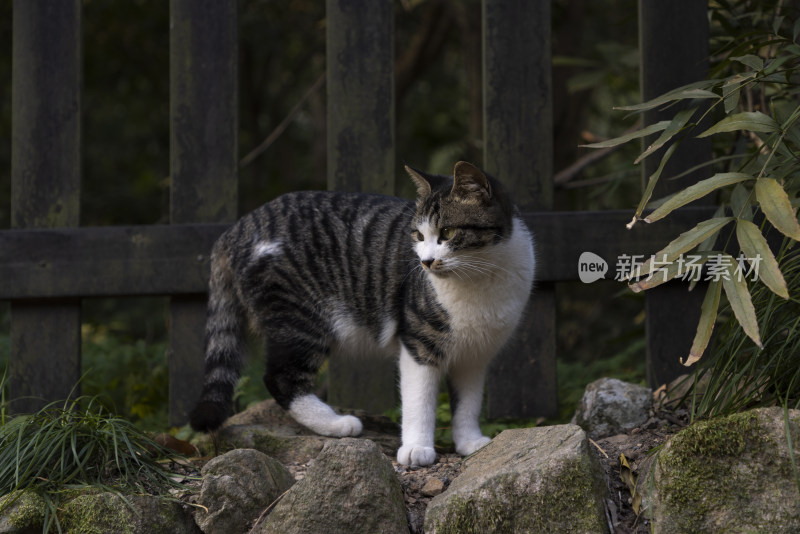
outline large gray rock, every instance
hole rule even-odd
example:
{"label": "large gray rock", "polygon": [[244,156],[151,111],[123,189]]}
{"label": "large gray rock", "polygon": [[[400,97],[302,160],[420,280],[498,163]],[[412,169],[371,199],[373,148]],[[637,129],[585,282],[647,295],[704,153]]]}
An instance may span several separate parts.
{"label": "large gray rock", "polygon": [[800,410],[789,410],[788,423],[780,407],[758,409],[726,417],[699,422],[680,431],[665,444],[653,461],[649,473],[640,474],[639,484],[647,511],[652,518],[653,532],[663,534],[694,532],[701,533],[745,532],[800,532],[800,496],[786,429],[790,430],[793,454],[796,462],[800,459]]}
{"label": "large gray rock", "polygon": [[322,451],[309,468],[304,479],[300,480],[281,498],[269,515],[254,528],[254,534],[323,534],[338,533],[353,534],[357,533],[408,534],[408,530],[403,495],[391,462],[386,458],[376,444],[368,440],[345,438],[326,442]]}
{"label": "large gray rock", "polygon": [[445,492],[433,498],[428,507],[425,519],[426,534],[513,533],[547,532],[600,533],[607,531],[602,501],[606,487],[601,469],[591,451],[584,430],[574,425],[559,425],[539,428],[505,430],[485,447],[465,460],[465,469]]}
{"label": "large gray rock", "polygon": [[279,496],[294,484],[294,479],[282,464],[260,452],[252,449],[237,449],[215,458],[208,462],[202,469],[203,483],[198,502],[205,510],[201,508],[194,513],[196,522],[206,534],[231,534],[248,532],[259,515]]}
{"label": "large gray rock", "polygon": [[[271,398],[251,406],[246,410],[229,418],[216,433],[216,449],[209,435],[202,435],[192,441],[203,454],[221,453],[240,448],[256,449],[285,464],[305,463],[319,454],[327,441],[339,439],[320,436],[315,434],[296,422],[281,408]],[[364,425],[364,430],[360,437],[372,440],[379,445],[385,454],[394,455],[400,444],[397,426],[386,418],[378,416],[371,416],[359,411],[350,413],[359,417]]]}
{"label": "large gray rock", "polygon": [[602,378],[591,383],[587,386],[571,423],[576,424],[584,429],[590,438],[596,439],[626,432],[647,421],[652,403],[652,391],[645,387],[611,378]]}

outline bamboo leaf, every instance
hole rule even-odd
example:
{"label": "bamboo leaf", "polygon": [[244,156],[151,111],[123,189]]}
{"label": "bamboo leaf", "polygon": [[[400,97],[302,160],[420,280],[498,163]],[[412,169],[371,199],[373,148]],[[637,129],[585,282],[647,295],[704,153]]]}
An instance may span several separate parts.
{"label": "bamboo leaf", "polygon": [[730,201],[734,216],[741,219],[752,221],[752,211],[750,197],[750,193],[741,183],[736,185],[732,192]]}
{"label": "bamboo leaf", "polygon": [[794,210],[786,192],[780,184],[775,179],[769,178],[761,178],[756,181],[755,187],[756,197],[762,210],[769,221],[781,232],[785,235],[795,240],[800,240],[800,228]]}
{"label": "bamboo leaf", "polygon": [[644,219],[648,223],[661,219],[675,209],[698,199],[719,188],[738,183],[752,178],[750,174],[730,172],[732,173],[719,173],[709,178],[692,185],[676,194]]}
{"label": "bamboo leaf", "polygon": [[780,131],[780,126],[773,118],[758,111],[752,112],[743,112],[727,116],[705,131],[696,137],[701,138],[706,137],[714,134],[739,130],[747,130],[759,132],[775,132]]}
{"label": "bamboo leaf", "polygon": [[[630,289],[637,293],[643,290],[651,289],[677,277],[687,275],[688,267],[684,262],[674,261],[662,269],[661,267],[657,269],[653,266],[650,273],[647,277],[629,285]],[[696,261],[693,261],[692,266],[696,268],[707,262],[712,255],[707,252],[705,253],[698,253],[694,255]]]}
{"label": "bamboo leaf", "polygon": [[630,289],[636,293],[661,285],[673,279],[681,273],[677,262],[673,262],[662,272],[653,272],[651,266],[651,274],[646,278],[629,285]]}
{"label": "bamboo leaf", "polygon": [[720,96],[708,90],[697,87],[686,86],[660,96],[647,102],[630,106],[616,107],[615,109],[630,111],[646,111],[663,105],[672,102],[689,99],[708,99],[713,98],[718,99]]}
{"label": "bamboo leaf", "polygon": [[681,358],[681,363],[687,367],[692,365],[700,359],[708,345],[714,328],[720,300],[722,285],[719,280],[709,282],[709,286],[701,306],[701,313],[695,337],[692,344],[689,355],[685,362]]}
{"label": "bamboo leaf", "polygon": [[596,143],[581,145],[581,147],[590,148],[607,148],[617,146],[638,138],[640,138],[666,129],[670,125],[671,121],[664,120],[622,136]]}
{"label": "bamboo leaf", "polygon": [[731,57],[730,59],[738,62],[750,67],[751,68],[756,71],[761,71],[764,67],[764,63],[763,59],[755,55],[751,54],[747,54],[747,55],[735,57]]}
{"label": "bamboo leaf", "polygon": [[757,226],[748,220],[738,220],[736,228],[737,239],[744,254],[749,258],[759,258],[759,264],[758,277],[776,294],[785,299],[789,298],[787,286],[776,260],[765,238]]}
{"label": "bamboo leaf", "polygon": [[633,163],[637,164],[651,154],[660,148],[676,134],[681,131],[695,112],[697,108],[691,108],[680,112],[674,117],[666,129],[662,133],[657,140],[646,149]]}
{"label": "bamboo leaf", "polygon": [[[682,233],[665,247],[654,255],[655,259],[660,262],[673,262],[682,254],[692,249],[699,244],[707,240],[718,233],[723,227],[733,220],[733,217],[719,217],[700,222],[695,227]],[[652,271],[652,259],[648,259],[642,266],[639,273],[631,273],[630,277],[633,275],[644,276],[649,275]]]}
{"label": "bamboo leaf", "polygon": [[626,226],[629,230],[640,217],[646,206],[652,196],[655,187],[666,164],[674,153],[680,143],[675,142],[665,152],[658,167],[654,173],[649,177],[647,185],[636,211],[633,220]]}
{"label": "bamboo leaf", "polygon": [[740,324],[745,332],[756,344],[759,348],[763,348],[761,341],[755,312],[747,285],[740,271],[738,271],[738,265],[735,259],[728,255],[723,255],[727,265],[727,272],[721,278],[723,287],[727,298],[737,320]]}

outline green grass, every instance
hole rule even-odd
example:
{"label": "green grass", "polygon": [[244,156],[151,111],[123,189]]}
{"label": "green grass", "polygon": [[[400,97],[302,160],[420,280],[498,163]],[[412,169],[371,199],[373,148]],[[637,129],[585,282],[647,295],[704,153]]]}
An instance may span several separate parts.
{"label": "green grass", "polygon": [[[48,532],[53,524],[60,533],[61,527],[56,516],[56,511],[65,491],[92,487],[118,494],[149,494],[165,496],[169,489],[179,485],[171,479],[174,475],[159,461],[176,455],[157,444],[131,422],[108,413],[95,398],[81,397],[74,400],[52,403],[35,413],[7,418],[5,396],[2,400],[2,424],[0,428],[0,495],[16,492],[16,498],[25,490],[36,492],[47,504],[44,532]],[[12,498],[1,502],[0,511],[16,501]]]}
{"label": "green grass", "polygon": [[800,408],[800,254],[785,247],[780,258],[780,266],[786,280],[790,298],[785,300],[777,296],[761,283],[752,284],[751,293],[762,337],[763,349],[759,349],[745,333],[737,321],[728,310],[719,328],[718,339],[708,355],[699,361],[697,373],[707,379],[707,385],[690,391],[688,401],[693,408],[693,417],[702,418],[730,414],[757,406],[782,405],[794,409]]}

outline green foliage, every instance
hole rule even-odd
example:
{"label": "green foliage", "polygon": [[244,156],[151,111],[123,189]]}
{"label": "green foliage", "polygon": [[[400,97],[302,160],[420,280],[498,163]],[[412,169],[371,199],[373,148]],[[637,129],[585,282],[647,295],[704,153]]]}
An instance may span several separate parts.
{"label": "green foliage", "polygon": [[83,366],[85,374],[81,384],[84,394],[95,396],[107,411],[126,417],[143,427],[154,429],[167,427],[168,386],[167,347],[165,342],[148,342],[143,339],[132,339],[104,326],[85,324],[83,328]]}
{"label": "green foliage", "polygon": [[[780,259],[780,266],[790,288],[795,288],[789,299],[780,298],[765,285],[759,284],[752,288],[751,295],[764,349],[758,349],[735,319],[729,318],[721,327],[711,357],[701,360],[696,371],[700,378],[689,396],[695,417],[704,417],[731,414],[751,407],[781,404],[795,409],[800,408],[800,300],[796,289],[800,286],[800,254],[784,246]],[[728,307],[724,307],[720,313],[730,315]]]}
{"label": "green foliage", "polygon": [[109,414],[94,398],[81,397],[74,400],[52,403],[36,413],[16,416],[0,425],[0,495],[16,492],[14,497],[2,501],[2,508],[12,505],[24,490],[30,490],[40,496],[47,505],[44,531],[48,532],[53,522],[60,533],[61,527],[55,514],[59,502],[65,491],[89,487],[95,487],[121,495],[125,493],[148,493],[162,495],[178,484],[171,479],[172,475],[157,459],[174,455],[153,441],[129,421]]}
{"label": "green foliage", "polygon": [[[800,187],[800,109],[798,102],[800,71],[797,13],[778,2],[765,2],[747,6],[721,1],[712,5],[711,18],[722,31],[716,38],[715,64],[709,79],[678,88],[643,104],[622,108],[637,113],[652,109],[675,109],[674,117],[602,144],[625,143],[657,130],[664,133],[636,159],[636,162],[661,152],[661,164],[649,180],[631,226],[640,219],[649,224],[668,215],[674,210],[711,193],[722,193],[721,203],[733,216],[703,222],[677,238],[656,254],[656,259],[667,263],[669,276],[631,282],[634,290],[647,289],[685,272],[678,263],[678,256],[714,239],[731,220],[736,222],[736,237],[747,258],[760,258],[763,269],[760,282],[782,298],[787,299],[792,288],[787,285],[765,236],[770,231],[766,225],[756,228],[752,221],[754,212],[760,211],[772,227],[794,242],[800,239],[800,228],[794,211],[798,201],[795,197]],[[712,137],[717,156],[709,164],[721,168],[719,172],[660,202],[653,213],[643,215],[665,163],[680,143],[692,137]],[[748,285],[731,256],[721,256],[729,261],[728,270],[721,283],[731,311],[752,341],[761,348],[761,336],[751,296],[752,283]],[[707,297],[695,342],[687,361],[692,363],[701,357],[712,335],[717,299]],[[703,250],[703,261],[722,252]],[[712,286],[709,291],[714,298],[720,287]],[[650,268],[639,274],[648,275]],[[654,150],[666,146],[666,151]]]}
{"label": "green foliage", "polygon": [[[800,19],[796,10],[778,1],[743,4],[722,0],[712,3],[710,12],[714,37],[713,67],[709,79],[684,86],[644,103],[622,108],[637,114],[650,109],[674,110],[673,118],[601,144],[595,148],[629,142],[656,131],[662,135],[642,151],[635,163],[660,154],[661,164],[650,177],[630,227],[638,221],[650,223],[669,215],[672,211],[709,194],[718,194],[719,209],[713,217],[677,237],[654,256],[666,269],[667,277],[643,278],[655,269],[648,261],[630,283],[634,290],[648,289],[686,272],[680,263],[682,254],[695,250],[700,264],[712,261],[714,255],[728,261],[721,280],[709,284],[692,350],[684,362],[687,366],[698,361],[709,346],[719,316],[724,322],[715,347],[698,368],[705,378],[693,391],[695,416],[726,414],[754,405],[779,403],[796,407],[800,401],[800,355],[797,325],[800,270],[797,252],[791,248],[800,238],[800,225],[795,212],[800,188],[800,43]],[[711,138],[715,157],[707,163],[713,175],[667,198],[651,203],[651,197],[665,164],[680,143],[692,138]],[[724,251],[732,249],[734,237],[745,258],[760,258],[750,262],[750,271],[758,267],[758,280],[741,274],[748,269]],[[726,240],[716,240],[732,221],[736,226]],[[777,259],[775,241],[784,241]],[[724,242],[715,250],[715,240]],[[645,215],[646,208],[656,208]]]}

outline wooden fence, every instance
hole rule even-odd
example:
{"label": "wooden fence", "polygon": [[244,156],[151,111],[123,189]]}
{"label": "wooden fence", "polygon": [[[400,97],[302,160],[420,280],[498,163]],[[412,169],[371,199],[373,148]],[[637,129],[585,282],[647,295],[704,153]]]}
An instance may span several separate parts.
{"label": "wooden fence", "polygon": [[[15,409],[27,410],[40,406],[40,399],[65,398],[80,376],[80,298],[170,295],[169,407],[172,424],[183,424],[202,383],[205,300],[209,252],[214,240],[237,216],[237,1],[171,0],[170,71],[171,82],[170,225],[79,228],[81,157],[81,0],[16,0],[13,7],[12,229],[0,232],[0,299],[11,301],[10,395],[21,398]],[[553,212],[551,45],[551,3],[546,0],[483,0],[484,129],[485,168],[509,185],[537,239],[538,283],[518,336],[493,365],[487,382],[488,416],[550,416],[556,414],[555,305],[557,282],[577,280],[580,252],[594,251],[612,264],[620,254],[649,254],[708,214],[707,208],[685,209],[656,225],[625,230],[631,211]],[[333,189],[395,193],[393,2],[386,0],[327,0],[328,186]],[[708,40],[706,2],[698,0],[639,0],[643,99],[705,75]],[[699,310],[698,291],[688,294],[675,282],[647,292],[648,379],[658,385],[681,371],[677,358],[687,354]],[[331,362],[329,400],[335,405],[379,411],[396,404],[394,366],[370,369],[345,362]],[[691,142],[671,159],[668,175],[710,159],[710,146]],[[699,178],[691,173],[678,182],[663,184],[657,195]],[[656,113],[649,113],[646,122],[657,120]]]}

